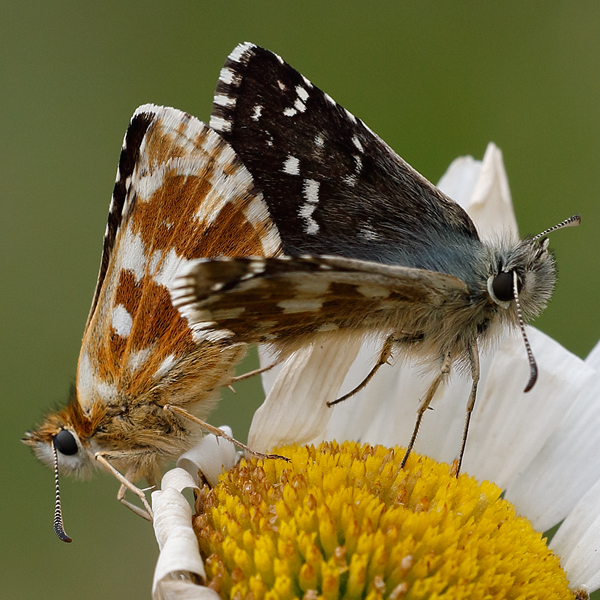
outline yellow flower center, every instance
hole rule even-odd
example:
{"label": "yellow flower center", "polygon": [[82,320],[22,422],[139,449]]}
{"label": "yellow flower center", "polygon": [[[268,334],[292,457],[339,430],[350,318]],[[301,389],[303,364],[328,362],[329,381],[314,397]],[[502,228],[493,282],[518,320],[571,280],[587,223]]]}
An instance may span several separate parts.
{"label": "yellow flower center", "polygon": [[464,474],[457,479],[449,474],[449,466],[413,453],[404,470],[399,467],[404,450],[349,443],[340,444],[322,443],[319,448],[291,446],[275,450],[291,459],[290,463],[280,460],[248,460],[221,476],[219,485],[199,497],[194,525],[206,565],[208,584],[224,598],[257,600],[378,599],[574,599],[564,572],[542,537],[525,518],[517,517],[513,505],[500,498],[501,490],[487,481],[481,484]]}

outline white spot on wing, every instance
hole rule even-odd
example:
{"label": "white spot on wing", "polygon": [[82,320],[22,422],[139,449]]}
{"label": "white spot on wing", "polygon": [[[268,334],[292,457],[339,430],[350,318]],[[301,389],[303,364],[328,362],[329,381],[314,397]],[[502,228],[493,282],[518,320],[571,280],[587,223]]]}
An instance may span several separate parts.
{"label": "white spot on wing", "polygon": [[313,151],[313,156],[319,160],[323,160],[322,159],[324,153],[325,137],[321,132],[315,135],[314,141],[315,147]]}
{"label": "white spot on wing", "polygon": [[158,380],[164,377],[173,367],[176,363],[175,355],[170,354],[161,362],[153,376],[153,379]]}
{"label": "white spot on wing", "polygon": [[266,268],[266,262],[264,259],[258,258],[250,262],[248,266],[250,271],[255,274],[260,274],[264,272]]}
{"label": "white spot on wing", "polygon": [[242,57],[250,50],[256,47],[253,43],[245,42],[238,45],[230,54],[228,58],[232,61],[239,62]]}
{"label": "white spot on wing", "polygon": [[77,381],[78,401],[84,410],[89,408],[93,402],[99,399],[106,403],[109,403],[117,399],[118,393],[116,385],[102,381],[95,373],[94,368],[87,352],[82,352],[79,360],[77,372]]}
{"label": "white spot on wing", "polygon": [[89,406],[93,400],[94,381],[95,381],[93,368],[87,351],[82,351],[79,359],[77,371],[77,384],[78,400],[81,405],[85,408]]}
{"label": "white spot on wing", "polygon": [[300,112],[305,112],[306,110],[306,106],[303,101],[299,98],[295,101],[294,105],[295,109]]}
{"label": "white spot on wing", "polygon": [[127,365],[129,369],[133,372],[140,370],[144,365],[148,358],[151,354],[151,346],[143,349],[136,352],[132,352],[129,356],[127,361]]}
{"label": "white spot on wing", "polygon": [[198,343],[206,341],[211,343],[215,343],[223,340],[228,339],[234,336],[233,332],[226,330],[198,330],[200,331],[193,330],[193,337],[194,341]]}
{"label": "white spot on wing", "polygon": [[253,109],[253,112],[251,116],[251,120],[258,121],[261,116],[263,107],[261,106],[263,105],[255,105]]}
{"label": "white spot on wing", "polygon": [[125,338],[128,337],[131,332],[133,320],[131,315],[122,304],[118,304],[113,309],[111,317],[111,324],[118,336]]}
{"label": "white spot on wing", "polygon": [[390,290],[386,288],[378,286],[360,286],[356,288],[359,293],[363,296],[370,299],[386,298],[390,295]]}
{"label": "white spot on wing", "polygon": [[295,282],[294,288],[298,296],[302,296],[325,297],[329,291],[330,286],[330,282],[321,278],[319,279],[311,278],[307,280]]}
{"label": "white spot on wing", "polygon": [[230,108],[235,106],[236,102],[236,98],[231,98],[225,95],[214,95],[214,103],[220,106]]}
{"label": "white spot on wing", "polygon": [[172,248],[166,255],[159,268],[152,275],[154,281],[159,285],[168,288],[172,283],[176,273],[183,266],[190,262],[190,261],[177,255],[176,251]]}
{"label": "white spot on wing", "polygon": [[300,217],[305,220],[305,228],[304,226],[305,233],[312,235],[316,234],[319,230],[319,226],[312,216],[312,214],[316,208],[316,204],[304,203],[300,208],[298,213]]}
{"label": "white spot on wing", "polygon": [[283,172],[292,175],[299,175],[299,158],[289,155],[287,159],[283,162]]}
{"label": "white spot on wing", "polygon": [[97,380],[96,385],[96,393],[106,404],[116,401],[118,398],[118,389],[114,384],[100,381],[101,380]]}
{"label": "white spot on wing", "polygon": [[304,102],[308,99],[309,95],[308,91],[301,86],[296,86],[296,91],[300,99]]}
{"label": "white spot on wing", "polygon": [[346,109],[344,109],[348,118],[354,123],[357,123],[357,119],[356,118],[351,112]]}
{"label": "white spot on wing", "polygon": [[312,179],[305,179],[303,183],[303,193],[305,198],[307,202],[315,204],[319,202],[319,192],[320,182]]}
{"label": "white spot on wing", "polygon": [[266,221],[268,221],[269,217],[268,209],[261,197],[255,197],[248,205],[244,207],[243,212],[244,215],[250,223],[254,226],[262,225]]}
{"label": "white spot on wing", "polygon": [[139,282],[145,273],[147,258],[145,255],[144,245],[140,237],[133,233],[130,225],[126,230],[119,255],[120,259],[120,266],[122,270],[131,271],[134,275],[135,279]]}
{"label": "white spot on wing", "polygon": [[304,300],[294,299],[284,300],[277,303],[277,306],[283,309],[284,314],[303,312],[314,312],[320,310],[323,303],[321,299],[308,299]]}
{"label": "white spot on wing", "polygon": [[286,116],[291,117],[296,115],[298,111],[294,108],[285,108],[283,112],[284,116]]}
{"label": "white spot on wing", "polygon": [[218,131],[226,132],[230,132],[232,128],[232,122],[221,117],[216,116],[212,115],[210,121],[210,126],[214,129]]}
{"label": "white spot on wing", "polygon": [[352,141],[355,146],[360,152],[364,153],[364,149],[360,141],[357,136],[354,135],[352,138]]}
{"label": "white spot on wing", "polygon": [[221,68],[219,79],[224,83],[230,85],[238,86],[241,81],[240,75],[228,67]]}

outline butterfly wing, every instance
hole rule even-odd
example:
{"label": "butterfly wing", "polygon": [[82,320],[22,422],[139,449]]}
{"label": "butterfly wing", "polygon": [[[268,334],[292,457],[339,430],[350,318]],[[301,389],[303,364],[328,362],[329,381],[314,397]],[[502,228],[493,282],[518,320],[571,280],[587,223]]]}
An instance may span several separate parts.
{"label": "butterfly wing", "polygon": [[260,194],[255,190],[252,178],[228,144],[207,126],[191,116],[176,109],[144,105],[135,112],[124,140],[110,211],[99,276],[78,365],[77,388],[79,403],[85,408],[97,401],[114,404],[128,400],[142,402],[159,388],[168,388],[170,397],[185,396],[184,400],[197,402],[210,395],[240,356],[240,348],[223,349],[223,344],[196,343],[186,323],[171,303],[168,288],[177,270],[191,260],[208,256],[274,255],[280,252],[279,237]]}
{"label": "butterfly wing", "polygon": [[480,245],[476,229],[465,211],[412,168],[362,122],[273,53],[248,43],[238,46],[230,55],[221,73],[214,100],[211,124],[235,149],[260,188],[281,234],[284,251],[288,254],[330,254],[449,273],[461,277],[461,260],[444,249]]}
{"label": "butterfly wing", "polygon": [[452,276],[422,270],[330,256],[303,257],[243,258],[194,261],[178,274],[172,288],[173,303],[187,320],[197,339],[226,338],[233,342],[273,344],[276,348],[291,351],[321,334],[358,333],[394,333],[416,341],[440,324],[432,323],[441,318],[450,304],[464,305],[469,290],[462,281]]}

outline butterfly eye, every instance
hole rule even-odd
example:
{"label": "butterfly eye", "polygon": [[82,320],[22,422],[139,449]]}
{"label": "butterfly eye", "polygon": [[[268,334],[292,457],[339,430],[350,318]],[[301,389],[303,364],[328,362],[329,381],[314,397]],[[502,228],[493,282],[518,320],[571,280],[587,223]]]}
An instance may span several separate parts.
{"label": "butterfly eye", "polygon": [[53,442],[56,448],[61,454],[69,456],[76,454],[78,451],[78,447],[75,439],[72,433],[67,430],[62,430],[53,438]]}
{"label": "butterfly eye", "polygon": [[501,272],[493,278],[492,287],[495,297],[502,302],[507,302],[514,299],[513,288],[513,277],[512,272]]}

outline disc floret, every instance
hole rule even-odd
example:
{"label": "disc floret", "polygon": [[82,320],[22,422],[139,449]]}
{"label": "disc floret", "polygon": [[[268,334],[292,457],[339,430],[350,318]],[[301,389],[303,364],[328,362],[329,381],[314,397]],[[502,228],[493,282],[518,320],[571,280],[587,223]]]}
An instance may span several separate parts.
{"label": "disc floret", "polygon": [[292,446],[276,450],[292,461],[245,461],[222,476],[218,486],[199,497],[194,525],[206,563],[208,584],[224,598],[263,600],[363,598],[374,600],[381,598],[536,598],[559,599],[575,598],[556,556],[546,547],[545,539],[501,497],[501,489],[487,481],[480,484],[468,476],[452,477],[448,466],[419,455],[411,455],[405,469],[399,469],[404,450],[350,443],[339,444],[323,443],[317,448]]}

